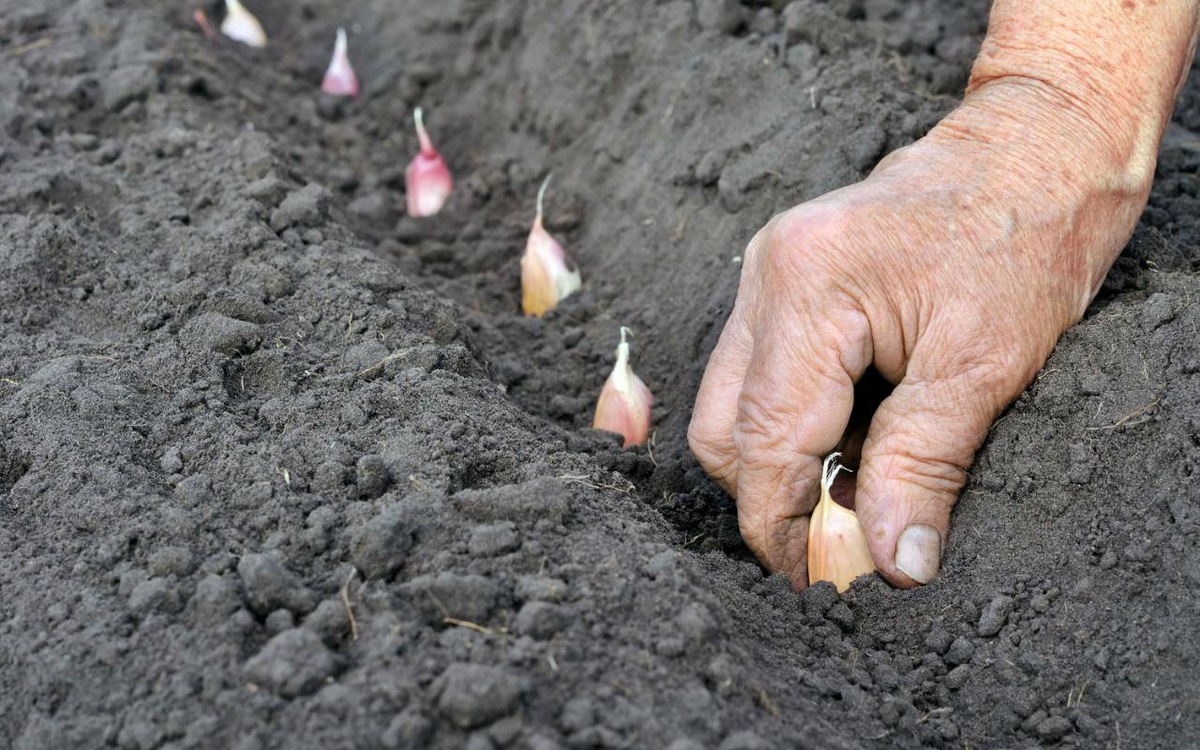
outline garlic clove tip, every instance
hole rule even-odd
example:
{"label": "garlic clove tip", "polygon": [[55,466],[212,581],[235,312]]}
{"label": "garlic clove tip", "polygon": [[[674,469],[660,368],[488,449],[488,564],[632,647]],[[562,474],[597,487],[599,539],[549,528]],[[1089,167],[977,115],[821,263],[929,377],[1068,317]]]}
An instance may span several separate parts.
{"label": "garlic clove tip", "polygon": [[359,85],[357,77],[349,60],[347,38],[343,28],[338,28],[333,55],[322,82],[321,89],[323,93],[333,96],[345,96],[356,97],[359,93]]}

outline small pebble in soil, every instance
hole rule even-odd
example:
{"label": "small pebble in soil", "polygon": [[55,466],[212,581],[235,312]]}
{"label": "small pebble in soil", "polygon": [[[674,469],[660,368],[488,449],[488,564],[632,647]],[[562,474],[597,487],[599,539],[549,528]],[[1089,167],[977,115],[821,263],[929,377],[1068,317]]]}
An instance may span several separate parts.
{"label": "small pebble in soil", "polygon": [[444,718],[461,729],[470,729],[490,723],[515,711],[520,702],[521,688],[517,677],[500,668],[476,664],[457,663],[449,666],[443,674],[444,683],[437,703],[439,711]]}

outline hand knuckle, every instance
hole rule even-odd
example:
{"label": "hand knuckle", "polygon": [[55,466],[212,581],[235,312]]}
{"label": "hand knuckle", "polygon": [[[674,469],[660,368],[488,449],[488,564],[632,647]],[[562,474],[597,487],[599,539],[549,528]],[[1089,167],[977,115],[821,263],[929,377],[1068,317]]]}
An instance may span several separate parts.
{"label": "hand knuckle", "polygon": [[782,439],[784,428],[781,415],[782,409],[777,405],[753,394],[743,394],[738,406],[738,412],[733,437],[736,448],[743,457],[743,462],[752,465],[767,459],[774,446]]}
{"label": "hand knuckle", "polygon": [[[965,453],[954,456],[939,456],[922,450],[920,443],[896,444],[889,446],[890,450],[882,459],[882,465],[876,466],[874,470],[894,487],[902,487],[908,489],[895,498],[895,503],[910,504],[917,502],[953,504],[966,480],[971,456]],[[903,510],[898,504],[890,510],[897,512]]]}
{"label": "hand knuckle", "polygon": [[1036,361],[1020,346],[996,336],[994,330],[965,332],[956,337],[955,346],[950,353],[950,363],[945,377],[961,381],[964,385],[960,394],[964,407],[984,407],[990,411],[997,410],[1013,398],[1036,372]]}

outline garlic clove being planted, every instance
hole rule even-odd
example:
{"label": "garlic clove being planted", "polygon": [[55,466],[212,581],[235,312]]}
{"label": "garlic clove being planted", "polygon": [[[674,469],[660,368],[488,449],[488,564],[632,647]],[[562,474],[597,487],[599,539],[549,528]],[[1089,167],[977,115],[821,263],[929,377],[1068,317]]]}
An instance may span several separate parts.
{"label": "garlic clove being planted", "polygon": [[222,33],[229,38],[256,48],[266,47],[267,37],[259,20],[245,8],[239,0],[225,0],[226,14],[220,28]]}
{"label": "garlic clove being planted", "polygon": [[338,28],[333,56],[322,81],[321,90],[326,94],[333,96],[345,96],[356,97],[359,92],[359,86],[356,74],[349,61],[347,50],[347,38],[343,28]]}
{"label": "garlic clove being planted", "polygon": [[525,252],[521,260],[522,309],[526,315],[540,317],[557,306],[560,301],[579,289],[582,283],[579,271],[570,267],[564,249],[543,227],[543,198],[550,180],[548,175],[537,193],[536,217],[527,240]]}
{"label": "garlic clove being planted", "polygon": [[617,359],[612,371],[602,389],[597,405],[592,428],[620,434],[624,437],[624,447],[645,444],[649,438],[652,396],[647,386],[633,371],[629,363],[629,345],[626,340],[629,329],[620,327],[621,340],[617,350]]}
{"label": "garlic clove being planted", "polygon": [[451,174],[441,155],[434,147],[423,124],[422,108],[417,107],[414,112],[414,119],[420,144],[420,152],[415,156],[406,169],[406,198],[408,214],[415,217],[426,217],[435,215],[440,211],[451,191],[453,182]]}
{"label": "garlic clove being planted", "polygon": [[825,459],[822,468],[820,499],[810,518],[807,550],[808,572],[810,585],[820,581],[831,581],[840,593],[846,591],[857,577],[874,571],[875,567],[864,532],[855,512],[837,504],[832,498],[830,489],[838,471],[847,470],[835,460],[842,454],[834,453]]}

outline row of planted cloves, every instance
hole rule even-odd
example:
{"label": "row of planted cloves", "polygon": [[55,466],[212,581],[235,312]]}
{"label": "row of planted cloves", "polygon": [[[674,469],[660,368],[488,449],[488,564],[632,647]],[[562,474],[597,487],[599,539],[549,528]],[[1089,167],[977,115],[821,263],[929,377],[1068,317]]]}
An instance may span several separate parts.
{"label": "row of planted cloves", "polygon": [[[539,188],[536,198],[536,213],[521,261],[521,305],[525,315],[541,317],[582,286],[581,274],[569,262],[564,248],[543,226],[543,199],[550,180],[548,175]],[[649,437],[652,396],[647,386],[633,371],[629,361],[628,329],[622,326],[613,369],[602,389],[596,406],[593,428],[622,434],[625,447],[647,443]],[[433,216],[441,210],[453,188],[452,175],[444,159],[434,146],[424,124],[422,110],[418,107],[413,114],[420,150],[406,168],[406,206],[408,214],[415,217]],[[321,91],[330,96],[358,96],[358,79],[349,60],[345,30],[338,28],[333,56],[322,82]],[[266,47],[267,37],[260,21],[237,0],[225,0],[225,15],[220,25],[221,33],[231,39],[258,48]],[[217,38],[204,11],[196,9],[193,18],[211,42]]]}
{"label": "row of planted cloves", "polygon": [[[807,553],[809,582],[830,581],[843,593],[856,578],[876,570],[867,540],[856,513],[832,500],[831,487],[840,470],[847,470],[838,463],[839,452],[826,457],[821,471],[820,498],[809,522]],[[546,178],[537,192],[535,217],[521,262],[522,307],[525,314],[539,317],[557,306],[560,301],[580,288],[582,281],[578,270],[572,269],[562,246],[545,230],[543,223],[543,200],[550,178]],[[649,437],[651,393],[629,364],[628,328],[621,327],[616,363],[598,398],[593,427],[623,435],[625,446],[644,444]],[[421,151],[406,168],[407,213],[418,218],[438,214],[452,190],[453,180],[446,163],[431,142],[419,108],[413,113]],[[336,96],[358,96],[358,82],[347,55],[345,32],[339,28],[334,54],[321,86],[323,93]],[[225,0],[231,9],[221,27],[226,36],[259,46],[265,45],[265,36],[258,22],[235,0]]]}

